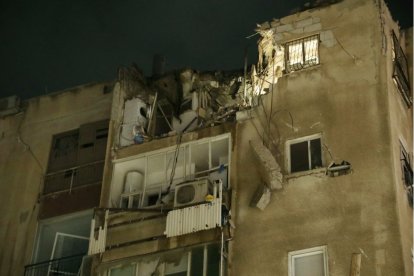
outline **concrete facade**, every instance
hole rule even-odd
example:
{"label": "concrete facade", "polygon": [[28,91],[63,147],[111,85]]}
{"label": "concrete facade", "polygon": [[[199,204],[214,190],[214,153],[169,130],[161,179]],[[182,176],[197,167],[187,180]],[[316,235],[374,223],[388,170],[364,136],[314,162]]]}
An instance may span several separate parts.
{"label": "concrete facade", "polygon": [[[0,186],[1,202],[0,209],[2,214],[0,220],[0,275],[23,275],[25,265],[32,263],[32,256],[35,244],[39,213],[43,201],[41,197],[43,189],[43,183],[46,172],[53,135],[77,128],[82,124],[109,118],[112,97],[111,93],[104,93],[105,87],[111,84],[90,84],[43,96],[33,98],[23,102],[19,113],[0,118]],[[95,207],[88,204],[90,197],[86,196],[86,203],[73,212]],[[60,204],[64,205],[66,201],[60,199]],[[99,188],[95,193],[99,193]]]}
{"label": "concrete facade", "polygon": [[[319,65],[290,73],[280,77],[270,93],[263,97],[263,109],[257,108],[250,114],[254,119],[238,124],[235,154],[237,172],[235,206],[237,228],[232,242],[231,275],[288,275],[288,252],[319,246],[327,246],[329,275],[349,275],[352,253],[362,254],[361,275],[412,275],[412,209],[409,205],[402,178],[399,140],[407,141],[406,147],[412,153],[412,108],[406,105],[392,79],[393,64],[391,30],[399,35],[398,27],[392,20],[382,1],[357,1],[349,0],[322,8],[317,8],[286,17],[274,23],[276,41],[280,44],[314,34],[320,34]],[[352,173],[331,178],[320,169],[297,173],[288,173],[287,141],[314,134],[321,134],[323,167],[327,167],[331,161],[338,162],[345,160],[352,164]],[[269,204],[264,211],[248,208],[251,198],[260,182],[260,175],[255,168],[254,155],[248,141],[263,141],[273,153],[277,161],[284,170],[285,181],[282,191],[273,191]],[[411,45],[406,48],[411,51]]]}
{"label": "concrete facade", "polygon": [[[277,275],[301,276],[300,269],[326,276],[357,275],[412,275],[413,211],[407,193],[412,190],[412,183],[407,184],[401,160],[402,146],[413,160],[413,110],[395,77],[396,51],[394,32],[408,61],[410,97],[412,93],[412,30],[400,31],[382,0],[346,0],[336,1],[258,25],[259,62],[248,72],[198,72],[187,68],[146,78],[136,67],[119,69],[118,79],[109,90],[106,84],[90,85],[29,100],[20,113],[0,119],[0,152],[0,190],[2,203],[0,270],[1,275],[23,274],[23,266],[33,262],[37,225],[45,225],[44,219],[94,208],[90,230],[88,255],[84,257],[80,275],[114,276],[119,275]],[[42,194],[53,135],[72,130],[103,119],[110,119],[102,180],[96,191],[89,186],[82,192],[69,192],[69,199],[57,195],[45,201]],[[179,200],[179,190],[186,185],[197,187],[191,195]],[[58,210],[63,200],[72,206]],[[209,184],[193,186],[198,181]],[[173,214],[177,221],[170,222]]]}

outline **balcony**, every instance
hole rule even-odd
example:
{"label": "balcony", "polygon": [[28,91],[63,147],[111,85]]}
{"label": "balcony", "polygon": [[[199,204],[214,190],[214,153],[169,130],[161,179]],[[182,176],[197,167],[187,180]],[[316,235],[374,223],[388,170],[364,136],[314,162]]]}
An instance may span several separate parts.
{"label": "balcony", "polygon": [[85,186],[101,184],[103,171],[104,160],[70,168],[51,173],[46,174],[44,187],[43,194],[45,196],[58,192],[70,192],[74,189]]}
{"label": "balcony", "polygon": [[81,265],[84,254],[79,254],[81,255],[76,255],[55,259],[33,264],[25,266],[24,276],[42,276],[73,275],[78,275],[79,270]]}
{"label": "balcony", "polygon": [[91,229],[89,248],[89,255],[100,253],[113,249],[129,245],[184,235],[193,233],[205,230],[209,230],[222,227],[223,203],[222,181],[218,181],[213,184],[214,188],[212,194],[204,200],[188,206],[183,206],[173,209],[147,209],[143,208],[137,209],[116,209],[96,210]]}

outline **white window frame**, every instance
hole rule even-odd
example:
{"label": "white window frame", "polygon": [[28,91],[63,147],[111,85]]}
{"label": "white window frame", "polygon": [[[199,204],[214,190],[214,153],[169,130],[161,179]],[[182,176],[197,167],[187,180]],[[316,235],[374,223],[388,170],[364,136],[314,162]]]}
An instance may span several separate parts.
{"label": "white window frame", "polygon": [[[323,146],[322,133],[317,133],[319,134],[315,134],[298,138],[296,139],[287,140],[285,145],[286,163],[286,167],[288,172],[291,173],[291,158],[290,145],[295,144],[299,143],[316,139],[320,139],[321,143],[321,156],[322,166],[324,166],[325,162],[323,154]],[[308,143],[308,154],[309,162],[310,162],[311,162],[310,149],[310,143]],[[309,163],[309,167],[310,169],[306,170],[307,171],[293,172],[296,173],[301,173],[305,172],[314,170],[312,169],[311,168],[311,164]]]}
{"label": "white window frame", "polygon": [[[212,156],[212,143],[222,140],[228,139],[228,154],[227,152],[228,159],[226,164],[223,164],[227,170],[227,176],[228,174],[227,183],[229,189],[230,187],[230,177],[231,173],[230,171],[232,140],[231,133],[227,133],[218,135],[184,143],[180,145],[180,150],[184,150],[184,180],[189,180],[192,178],[196,178],[205,173],[212,172],[221,168],[218,166],[213,167],[211,158]],[[145,153],[137,156],[122,159],[114,161],[114,163],[119,163],[130,160],[145,158],[145,164],[143,190],[132,193],[121,193],[118,199],[119,207],[121,203],[121,198],[138,194],[141,194],[140,208],[148,207],[144,202],[145,203],[148,196],[148,190],[154,191],[156,190],[160,195],[163,184],[148,186],[148,162],[149,158],[159,155],[164,157],[164,164],[165,168],[169,168],[167,161],[167,154],[175,151],[177,146],[172,146],[167,148]],[[204,171],[194,172],[194,175],[187,171],[186,172],[188,164],[191,164],[191,153],[192,147],[202,144],[208,144],[208,160],[209,168]],[[167,169],[165,172],[166,181],[168,182],[170,176]],[[132,202],[128,202],[128,206],[131,206]],[[186,160],[187,156],[187,151],[189,160]],[[156,207],[158,206],[154,205],[149,207]]]}
{"label": "white window frame", "polygon": [[310,248],[289,252],[288,255],[288,275],[291,276],[296,276],[295,273],[295,258],[310,256],[319,254],[323,254],[324,266],[324,275],[322,276],[327,276],[329,275],[328,268],[328,257],[327,246],[320,246],[316,247]]}

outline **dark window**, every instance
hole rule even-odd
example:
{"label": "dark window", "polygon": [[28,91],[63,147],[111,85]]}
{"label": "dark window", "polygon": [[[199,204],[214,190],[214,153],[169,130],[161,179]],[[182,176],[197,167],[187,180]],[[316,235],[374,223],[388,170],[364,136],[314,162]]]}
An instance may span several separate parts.
{"label": "dark window", "polygon": [[287,73],[295,71],[314,66],[319,64],[319,35],[315,35],[308,37],[286,43],[285,46],[285,69]]}
{"label": "dark window", "polygon": [[306,141],[295,143],[290,143],[290,170],[292,173],[295,172],[304,171],[322,167],[321,141],[321,138],[307,140]]}
{"label": "dark window", "polygon": [[401,144],[401,151],[400,158],[402,170],[402,175],[404,186],[406,190],[408,199],[411,207],[412,205],[413,207],[413,170],[412,170],[410,157],[405,149]]}
{"label": "dark window", "polygon": [[412,103],[412,99],[410,91],[409,77],[408,64],[407,59],[404,53],[394,32],[392,32],[393,52],[393,79],[404,100],[406,104],[410,107]]}

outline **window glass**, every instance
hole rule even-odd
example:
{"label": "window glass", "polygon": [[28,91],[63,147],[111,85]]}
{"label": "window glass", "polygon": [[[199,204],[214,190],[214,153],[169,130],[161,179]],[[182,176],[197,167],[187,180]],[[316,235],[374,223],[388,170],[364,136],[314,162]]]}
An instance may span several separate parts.
{"label": "window glass", "polygon": [[304,141],[304,142],[292,144],[290,146],[291,173],[295,172],[304,171],[309,169],[309,165],[308,146],[308,141]]}
{"label": "window glass", "polygon": [[186,253],[185,255],[184,253],[179,261],[180,262],[170,263],[166,263],[165,268],[165,275],[172,276],[186,276],[187,274],[187,270],[188,254]]}
{"label": "window glass", "polygon": [[286,71],[289,72],[298,70],[319,64],[319,35],[314,35],[312,36],[286,43],[287,54],[286,55]]}
{"label": "window glass", "polygon": [[110,276],[135,276],[135,264],[131,264],[129,265],[116,268],[112,268],[110,271]]}
{"label": "window glass", "polygon": [[207,141],[206,143],[200,144],[196,144],[191,146],[191,162],[195,164],[195,173],[199,172],[206,171],[209,169],[209,144]]}
{"label": "window glass", "polygon": [[322,167],[322,156],[321,139],[318,138],[306,140],[302,142],[298,142],[292,141],[289,146],[290,154],[289,159],[290,157],[290,171],[291,173],[309,170],[318,168]]}
{"label": "window glass", "polygon": [[312,39],[304,41],[304,45],[305,55],[306,59],[304,60],[310,65],[314,65],[319,63],[318,52],[318,39],[316,38],[312,38]]}
{"label": "window glass", "polygon": [[191,271],[190,275],[192,276],[196,276],[203,275],[203,267],[204,253],[204,249],[203,247],[199,247],[192,250],[191,263]]}
{"label": "window glass", "polygon": [[325,275],[324,270],[324,258],[323,253],[318,253],[320,254],[317,254],[305,256],[294,257],[294,266],[295,268],[294,273],[295,271],[294,276],[321,276]]}
{"label": "window glass", "polygon": [[211,155],[212,167],[214,168],[228,163],[229,140],[227,137],[226,139],[216,140],[218,141],[213,141],[211,144]]}
{"label": "window glass", "polygon": [[321,147],[321,140],[319,139],[315,139],[310,141],[310,146],[311,164],[311,169],[322,167]]}
{"label": "window glass", "polygon": [[219,276],[220,272],[220,245],[218,244],[210,244],[212,245],[208,245],[207,250],[208,248],[207,267],[207,276]]}
{"label": "window glass", "polygon": [[302,43],[300,42],[299,42],[289,45],[289,65],[301,64],[303,61],[303,56]]}

